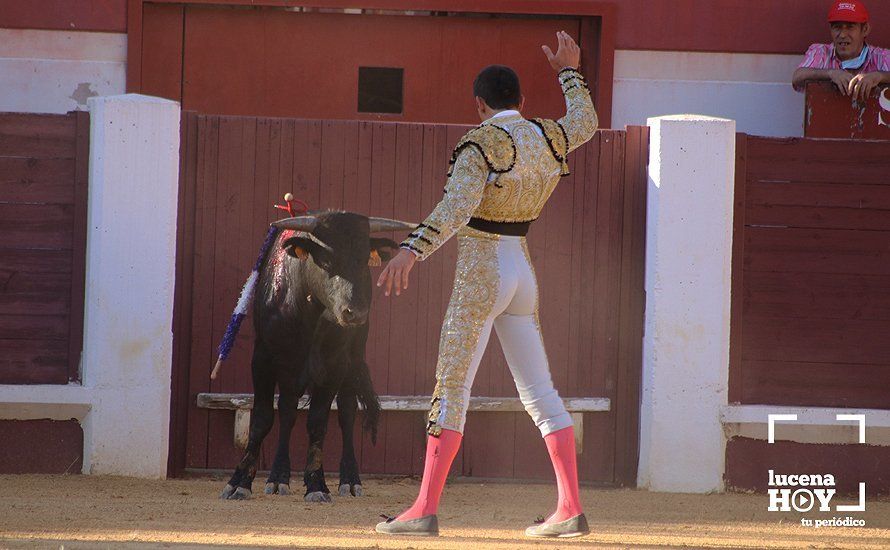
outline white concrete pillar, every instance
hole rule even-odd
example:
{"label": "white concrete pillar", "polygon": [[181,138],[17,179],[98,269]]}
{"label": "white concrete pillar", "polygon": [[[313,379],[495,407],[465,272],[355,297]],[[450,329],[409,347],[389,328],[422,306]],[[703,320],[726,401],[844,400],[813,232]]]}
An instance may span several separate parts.
{"label": "white concrete pillar", "polygon": [[81,369],[83,386],[91,390],[92,406],[83,423],[85,443],[84,473],[165,478],[168,454],[175,252],[178,190],[180,105],[173,101],[134,94],[90,98],[91,126],[84,339]]}
{"label": "white concrete pillar", "polygon": [[645,289],[646,293],[639,486],[657,491],[686,492],[722,491],[725,460],[725,441],[721,423],[721,408],[727,404],[729,354],[731,265],[735,155],[735,121],[690,115],[649,118],[650,142]]}

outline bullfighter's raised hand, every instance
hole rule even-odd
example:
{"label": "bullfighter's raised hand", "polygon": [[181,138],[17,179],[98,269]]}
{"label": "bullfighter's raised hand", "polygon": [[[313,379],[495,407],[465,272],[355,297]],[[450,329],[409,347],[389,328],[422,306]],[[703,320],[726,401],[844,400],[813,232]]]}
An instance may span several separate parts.
{"label": "bullfighter's raised hand", "polygon": [[558,45],[557,54],[553,53],[549,46],[542,44],[542,49],[551,65],[554,70],[560,71],[566,68],[570,68],[577,69],[580,63],[580,48],[571,37],[564,31],[557,32]]}

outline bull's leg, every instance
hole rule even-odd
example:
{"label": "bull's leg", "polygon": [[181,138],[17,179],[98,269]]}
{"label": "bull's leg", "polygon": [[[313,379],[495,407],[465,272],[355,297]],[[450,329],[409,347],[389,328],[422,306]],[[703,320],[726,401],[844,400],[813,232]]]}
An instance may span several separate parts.
{"label": "bull's leg", "polygon": [[262,442],[271,429],[274,419],[274,400],[275,378],[271,369],[270,358],[258,341],[255,345],[252,368],[254,392],[254,405],[246,451],[219,498],[239,500],[250,498],[252,491],[252,483],[256,473],[256,463]]}
{"label": "bull's leg", "polygon": [[289,445],[292,431],[297,415],[296,407],[299,396],[295,395],[297,391],[293,374],[287,373],[279,378],[279,441],[274,461],[265,488],[265,494],[290,495],[291,462],[289,456]]}
{"label": "bull's leg", "polygon": [[364,359],[368,334],[368,324],[352,331],[349,368],[341,384],[337,399],[338,407],[338,418],[342,434],[343,446],[340,468],[340,495],[351,494],[355,496],[361,496],[363,492],[354,450],[354,430],[357,407],[357,401],[361,402],[365,409],[364,415],[365,427],[370,433],[372,443],[376,444],[377,426],[380,414],[380,406],[378,397],[373,387],[368,366]]}
{"label": "bull's leg", "polygon": [[351,388],[341,388],[341,392],[337,395],[338,420],[341,431],[343,446],[340,467],[340,479],[339,492],[340,496],[362,496],[363,492],[354,450],[354,429],[357,407],[357,400]]}
{"label": "bull's leg", "polygon": [[307,429],[309,437],[309,447],[307,455],[307,464],[304,473],[304,484],[306,488],[304,499],[309,502],[331,502],[330,492],[325,483],[323,464],[323,443],[326,432],[331,405],[335,395],[335,391],[323,386],[318,386],[312,393],[307,423]]}

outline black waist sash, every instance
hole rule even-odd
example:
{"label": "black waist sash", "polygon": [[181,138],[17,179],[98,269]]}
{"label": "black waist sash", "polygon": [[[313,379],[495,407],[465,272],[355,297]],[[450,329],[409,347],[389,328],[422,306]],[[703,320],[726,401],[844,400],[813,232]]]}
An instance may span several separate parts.
{"label": "black waist sash", "polygon": [[467,226],[484,232],[509,236],[526,236],[532,222],[496,222],[473,217],[470,220]]}

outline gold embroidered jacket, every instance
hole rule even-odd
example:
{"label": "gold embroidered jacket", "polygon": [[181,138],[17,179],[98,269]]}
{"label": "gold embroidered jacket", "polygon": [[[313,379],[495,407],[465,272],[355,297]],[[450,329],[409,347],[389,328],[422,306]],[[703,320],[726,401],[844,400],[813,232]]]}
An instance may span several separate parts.
{"label": "gold embroidered jacket", "polygon": [[450,164],[444,197],[429,216],[400,245],[411,250],[422,260],[432,253],[474,217],[493,222],[530,222],[537,218],[561,177],[568,174],[567,154],[590,139],[597,128],[597,116],[586,84],[582,75],[574,69],[564,69],[558,76],[565,98],[568,113],[557,121],[541,119],[528,120],[517,114],[491,118],[466,134],[455,147]]}

